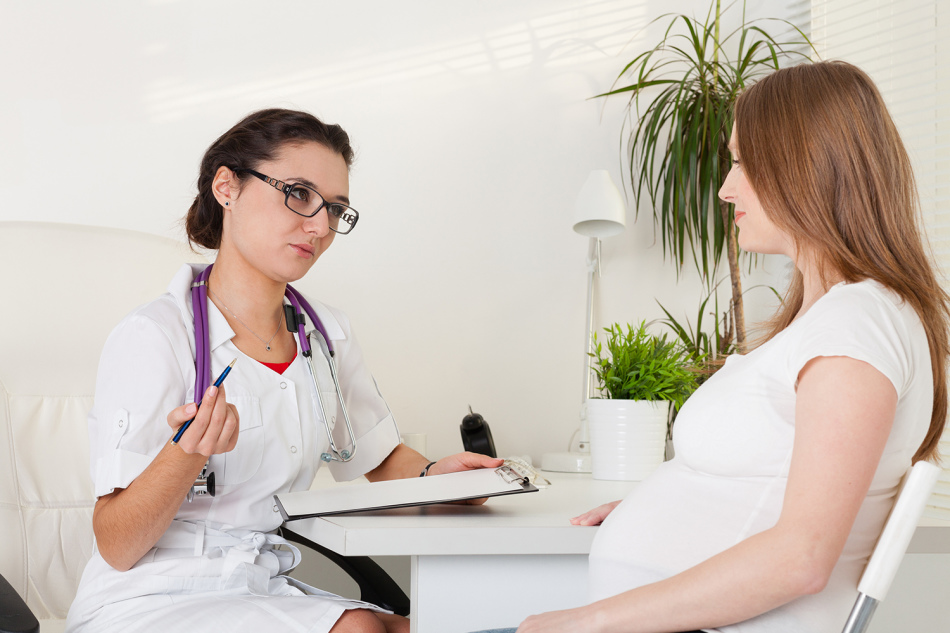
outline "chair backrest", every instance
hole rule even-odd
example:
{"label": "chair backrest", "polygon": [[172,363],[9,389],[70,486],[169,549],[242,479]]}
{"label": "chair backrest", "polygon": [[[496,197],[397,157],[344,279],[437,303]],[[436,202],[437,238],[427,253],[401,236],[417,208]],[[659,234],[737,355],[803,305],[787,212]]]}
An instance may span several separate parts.
{"label": "chair backrest", "polygon": [[184,243],[133,231],[36,222],[0,222],[0,356],[0,536],[0,573],[7,578],[40,620],[64,618],[74,597],[82,570],[91,553],[93,490],[89,472],[89,451],[86,417],[91,407],[100,352],[108,333],[131,309],[160,295],[183,261],[201,261]]}
{"label": "chair backrest", "polygon": [[905,476],[901,489],[858,586],[858,591],[879,601],[885,598],[915,531],[941,471],[939,467],[929,462],[921,461],[914,465]]}
{"label": "chair backrest", "polygon": [[887,594],[933,490],[941,469],[932,463],[921,461],[909,469],[903,480],[901,489],[860,581],[858,585],[858,595],[842,633],[863,633],[867,628],[878,603],[884,600]]}

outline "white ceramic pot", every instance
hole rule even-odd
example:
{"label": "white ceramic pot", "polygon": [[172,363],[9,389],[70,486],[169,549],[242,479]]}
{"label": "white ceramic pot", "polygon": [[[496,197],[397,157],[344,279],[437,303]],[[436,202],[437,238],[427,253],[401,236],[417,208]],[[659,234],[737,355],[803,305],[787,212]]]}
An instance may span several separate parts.
{"label": "white ceramic pot", "polygon": [[645,401],[602,399],[590,399],[587,403],[587,414],[590,433],[592,472],[593,479],[642,481],[664,461],[669,407],[669,401]]}

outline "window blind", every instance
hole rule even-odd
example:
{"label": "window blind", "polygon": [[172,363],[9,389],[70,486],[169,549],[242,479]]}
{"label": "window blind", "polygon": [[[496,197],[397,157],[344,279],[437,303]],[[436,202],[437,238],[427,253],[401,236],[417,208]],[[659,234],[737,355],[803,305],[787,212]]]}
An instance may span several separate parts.
{"label": "window blind", "polygon": [[[950,3],[945,0],[811,0],[811,38],[822,59],[841,59],[859,66],[874,79],[881,91],[910,154],[917,180],[924,223],[936,263],[943,275],[945,288],[950,288],[947,275],[950,270],[950,104]],[[945,431],[940,446],[944,469],[925,515],[950,521],[950,433]]]}

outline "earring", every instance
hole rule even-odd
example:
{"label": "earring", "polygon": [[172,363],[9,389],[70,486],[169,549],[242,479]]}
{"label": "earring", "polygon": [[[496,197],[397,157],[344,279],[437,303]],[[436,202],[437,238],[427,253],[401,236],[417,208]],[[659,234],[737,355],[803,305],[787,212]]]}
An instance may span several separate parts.
{"label": "earring", "polygon": [[229,202],[225,202],[225,206],[229,206]]}

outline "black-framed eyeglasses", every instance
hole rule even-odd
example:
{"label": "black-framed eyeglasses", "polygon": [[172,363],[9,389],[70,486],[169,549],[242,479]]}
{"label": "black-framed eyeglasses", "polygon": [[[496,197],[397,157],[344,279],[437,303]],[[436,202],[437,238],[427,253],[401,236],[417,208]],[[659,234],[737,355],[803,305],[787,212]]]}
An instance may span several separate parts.
{"label": "black-framed eyeglasses", "polygon": [[359,217],[358,211],[345,204],[328,202],[314,188],[298,183],[286,183],[280,180],[272,178],[251,169],[239,168],[232,171],[248,173],[270,185],[285,195],[285,206],[295,213],[304,217],[313,217],[322,209],[326,209],[330,229],[339,234],[346,234],[352,231],[356,225]]}

